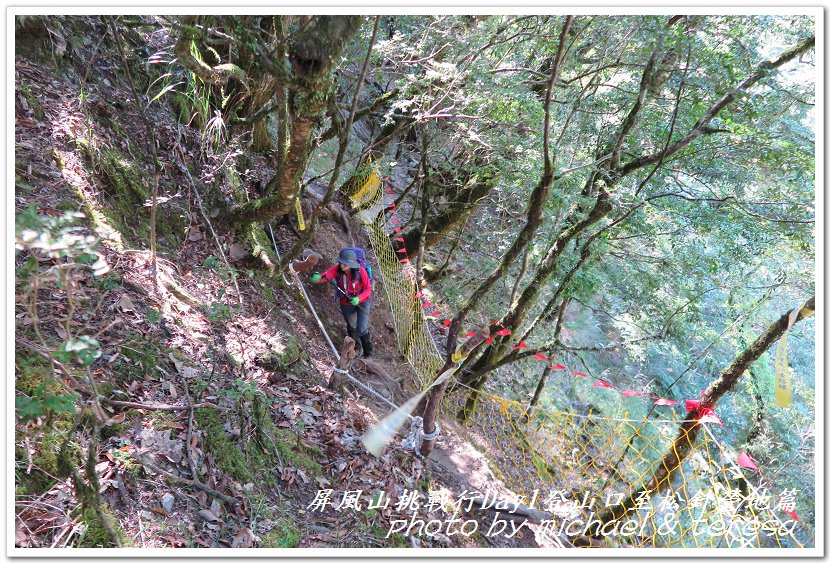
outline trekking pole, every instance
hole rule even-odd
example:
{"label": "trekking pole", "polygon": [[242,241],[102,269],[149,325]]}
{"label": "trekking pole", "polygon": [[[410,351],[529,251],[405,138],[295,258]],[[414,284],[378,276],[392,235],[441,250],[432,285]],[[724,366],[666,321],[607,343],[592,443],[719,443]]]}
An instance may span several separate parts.
{"label": "trekking pole", "polygon": [[[331,285],[341,293],[343,294],[343,295],[347,300],[350,299],[349,295],[338,286],[334,280],[329,280],[329,284]],[[361,310],[365,311],[364,307],[359,304],[356,306]]]}

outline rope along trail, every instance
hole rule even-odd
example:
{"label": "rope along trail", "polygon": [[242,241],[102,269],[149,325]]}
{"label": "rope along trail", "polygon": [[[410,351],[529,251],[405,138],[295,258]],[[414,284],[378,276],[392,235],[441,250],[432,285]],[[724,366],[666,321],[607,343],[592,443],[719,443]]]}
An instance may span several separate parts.
{"label": "rope along trail", "polygon": [[[406,449],[413,449],[417,454],[421,442],[424,438],[435,439],[439,431],[438,427],[433,434],[424,434],[422,430],[422,418],[412,416],[406,412],[407,417],[411,422],[410,435],[400,444]],[[331,348],[334,355],[339,361],[340,357],[339,352],[319,317],[297,273],[292,271],[295,284],[299,288],[319,327]],[[355,385],[388,406],[394,411],[400,411],[399,407],[370,386],[356,378],[347,370],[333,367],[333,370],[344,375]],[[281,259],[270,222],[268,226],[273,246],[277,260]],[[283,274],[283,280],[288,284],[292,284],[287,280]]]}

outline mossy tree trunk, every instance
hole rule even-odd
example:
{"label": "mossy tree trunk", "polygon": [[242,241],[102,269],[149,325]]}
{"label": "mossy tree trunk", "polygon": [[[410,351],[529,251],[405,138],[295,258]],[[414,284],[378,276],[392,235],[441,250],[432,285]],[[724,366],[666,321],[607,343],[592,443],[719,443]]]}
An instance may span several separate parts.
{"label": "mossy tree trunk", "polygon": [[192,53],[191,48],[193,41],[197,39],[201,33],[197,28],[198,16],[188,16],[182,19],[182,31],[174,47],[174,52],[178,61],[183,67],[192,72],[206,83],[214,86],[226,84],[232,78],[244,83],[247,79],[246,73],[237,64],[227,63],[210,66],[201,57],[197,57]]}
{"label": "mossy tree trunk", "polygon": [[543,155],[543,171],[529,199],[527,209],[527,221],[505,253],[497,267],[487,276],[463,303],[451,324],[446,347],[448,356],[453,356],[457,343],[457,335],[468,314],[482,302],[484,298],[498,281],[504,277],[509,267],[525,250],[528,245],[535,237],[544,217],[544,205],[547,200],[554,181],[554,173],[556,166],[555,154],[551,154],[550,147],[551,104],[553,87],[559,72],[559,68],[564,56],[567,35],[573,20],[573,16],[566,16],[561,29],[555,62],[550,74],[544,107],[543,139],[542,143]]}
{"label": "mossy tree trunk", "polygon": [[312,151],[315,129],[322,121],[335,85],[333,70],[343,46],[350,37],[356,33],[362,19],[358,16],[319,16],[295,36],[287,51],[290,69],[287,79],[290,83],[287,103],[288,107],[289,135],[287,151],[277,164],[277,172],[265,187],[265,194],[263,198],[232,207],[224,212],[222,219],[226,225],[233,227],[252,222],[268,220],[285,214],[290,211],[294,198],[300,189],[302,175]]}
{"label": "mossy tree trunk", "polygon": [[[572,224],[564,228],[550,246],[546,254],[530,282],[521,293],[518,299],[512,303],[508,312],[502,321],[502,325],[512,332],[517,331],[531,307],[535,304],[540,293],[547,285],[566,247],[574,238],[607,215],[611,210],[608,192],[602,189],[597,196],[593,207],[587,216],[578,221],[575,217],[570,218]],[[463,378],[464,383],[477,389],[481,388],[486,381],[490,366],[500,361],[511,349],[515,344],[511,339],[503,339],[489,348],[472,367],[470,373]]]}
{"label": "mossy tree trunk", "polygon": [[[268,123],[269,119],[267,115],[254,122],[252,126],[252,136],[251,151],[258,153],[266,153],[272,150],[273,144],[268,128]],[[262,104],[273,97],[276,92],[277,86],[276,80],[272,77],[266,77],[260,84],[253,96],[253,103],[256,105]]]}
{"label": "mossy tree trunk", "polygon": [[[521,420],[526,423],[530,418],[532,411],[538,404],[553,368],[553,364],[546,364],[538,382],[532,398]],[[554,332],[554,341],[558,340],[564,322],[565,310],[570,302],[570,298],[565,298],[558,309],[556,326]]]}

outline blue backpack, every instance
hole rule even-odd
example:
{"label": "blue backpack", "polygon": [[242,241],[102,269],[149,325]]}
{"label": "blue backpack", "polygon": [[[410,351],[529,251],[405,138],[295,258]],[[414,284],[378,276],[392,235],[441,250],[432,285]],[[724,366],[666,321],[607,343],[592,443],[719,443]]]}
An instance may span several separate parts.
{"label": "blue backpack", "polygon": [[371,264],[369,264],[366,258],[366,253],[364,249],[360,247],[347,247],[342,250],[349,250],[354,251],[358,264],[363,267],[366,271],[370,282],[370,286],[373,286],[373,269]]}

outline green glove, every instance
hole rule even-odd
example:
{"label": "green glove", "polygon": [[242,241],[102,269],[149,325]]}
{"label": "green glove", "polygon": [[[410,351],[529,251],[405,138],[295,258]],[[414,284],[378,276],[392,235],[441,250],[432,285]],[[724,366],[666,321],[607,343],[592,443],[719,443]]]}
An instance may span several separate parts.
{"label": "green glove", "polygon": [[360,302],[358,297],[354,296],[356,297],[354,297],[350,299],[350,303],[354,306],[358,306]]}
{"label": "green glove", "polygon": [[311,282],[316,283],[318,283],[321,279],[321,274],[317,272],[316,272],[310,277]]}

